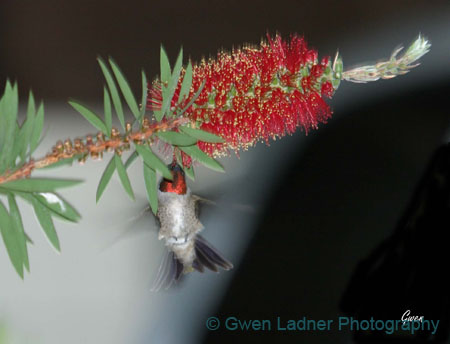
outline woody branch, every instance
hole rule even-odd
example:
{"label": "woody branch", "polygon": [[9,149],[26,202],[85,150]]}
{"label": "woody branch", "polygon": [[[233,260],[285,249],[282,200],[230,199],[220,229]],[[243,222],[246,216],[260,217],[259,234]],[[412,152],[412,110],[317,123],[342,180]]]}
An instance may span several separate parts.
{"label": "woody branch", "polygon": [[141,145],[146,143],[154,133],[172,130],[190,122],[189,118],[181,117],[181,118],[165,120],[157,123],[152,123],[145,117],[141,128],[136,131],[131,131],[131,123],[126,123],[125,134],[121,135],[119,131],[115,128],[112,128],[110,138],[106,138],[102,132],[96,133],[96,140],[94,140],[92,135],[88,135],[83,139],[76,138],[73,142],[69,139],[63,142],[59,141],[53,146],[52,151],[43,158],[36,160],[31,159],[20,168],[12,172],[7,171],[4,175],[0,176],[0,184],[20,179],[29,177],[34,170],[44,168],[52,165],[62,160],[80,156],[79,161],[84,162],[89,155],[94,159],[101,158],[104,152],[114,152],[120,155],[122,152],[130,149],[130,142]]}

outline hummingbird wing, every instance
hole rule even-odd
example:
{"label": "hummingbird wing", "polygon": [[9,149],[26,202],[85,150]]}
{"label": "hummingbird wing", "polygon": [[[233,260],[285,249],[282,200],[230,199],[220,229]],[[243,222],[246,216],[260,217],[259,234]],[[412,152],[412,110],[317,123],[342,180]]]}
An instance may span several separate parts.
{"label": "hummingbird wing", "polygon": [[[125,239],[129,239],[141,234],[146,233],[153,231],[157,231],[159,227],[158,219],[153,214],[151,210],[150,206],[147,205],[136,215],[130,217],[119,224],[117,224],[108,229],[108,231],[114,233],[118,232],[118,229],[127,228],[121,231],[108,241],[110,241],[104,245],[100,249],[100,253],[110,248],[119,242]],[[144,220],[150,221],[150,225],[139,223]]]}
{"label": "hummingbird wing", "polygon": [[[223,201],[224,200],[215,201],[192,193],[192,198],[195,202],[196,216],[201,219],[203,213],[211,210],[211,207],[218,207],[222,210],[229,210],[233,211],[235,210],[240,211],[251,214],[255,212],[255,207],[247,204],[231,202]],[[217,200],[217,194],[215,198]]]}
{"label": "hummingbird wing", "polygon": [[162,289],[169,289],[173,284],[178,282],[182,275],[183,268],[183,264],[177,259],[175,255],[172,251],[166,250],[161,263],[158,270],[153,286],[151,290],[156,292]]}
{"label": "hummingbird wing", "polygon": [[200,272],[203,272],[205,267],[217,273],[219,267],[225,270],[229,270],[233,268],[233,264],[229,261],[216,249],[205,239],[201,235],[197,235],[195,241],[195,246],[196,258],[193,264],[194,269]]}

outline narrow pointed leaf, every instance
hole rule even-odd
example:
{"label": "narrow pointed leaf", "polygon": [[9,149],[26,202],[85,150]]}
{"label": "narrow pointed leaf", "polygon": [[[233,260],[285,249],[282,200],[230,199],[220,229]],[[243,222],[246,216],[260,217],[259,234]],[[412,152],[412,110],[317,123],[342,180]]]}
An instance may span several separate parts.
{"label": "narrow pointed leaf", "polygon": [[0,136],[2,137],[0,143],[0,174],[2,174],[6,169],[11,168],[10,162],[14,149],[14,137],[16,128],[18,105],[18,96],[17,85],[11,86],[10,82],[7,81],[1,105],[0,110]]}
{"label": "narrow pointed leaf", "polygon": [[190,146],[197,143],[197,139],[191,136],[185,134],[172,131],[168,131],[166,132],[158,132],[156,135],[161,139],[164,141],[173,145],[180,146]]}
{"label": "narrow pointed leaf", "polygon": [[118,173],[120,179],[125,190],[133,201],[135,199],[134,195],[129,178],[128,177],[126,170],[120,156],[116,155],[114,156],[116,169]]}
{"label": "narrow pointed leaf", "polygon": [[185,111],[187,111],[197,99],[202,91],[205,85],[205,80],[204,80],[199,88],[189,102],[183,109],[179,114],[176,115],[180,116],[183,115]]}
{"label": "narrow pointed leaf", "polygon": [[15,227],[12,219],[7,210],[0,200],[0,231],[8,254],[13,266],[18,274],[23,280],[23,270],[24,260],[21,246],[19,236],[18,238],[19,231],[17,231]]}
{"label": "narrow pointed leaf", "polygon": [[142,123],[143,118],[145,114],[147,103],[148,88],[146,75],[143,69],[141,73],[142,75],[142,95],[140,113],[140,122]]}
{"label": "narrow pointed leaf", "polygon": [[157,187],[156,174],[155,170],[150,167],[144,163],[143,166],[143,171],[145,184],[148,198],[150,206],[151,206],[152,212],[156,215],[158,207]]}
{"label": "narrow pointed leaf", "polygon": [[48,239],[54,248],[60,253],[60,245],[58,236],[54,226],[54,224],[49,211],[43,204],[36,199],[37,198],[32,197],[31,200],[37,218],[42,228]]}
{"label": "narrow pointed leaf", "polygon": [[102,175],[99,183],[97,188],[96,197],[96,202],[98,202],[107,186],[114,172],[116,167],[115,164],[115,159],[113,156],[109,162]]}
{"label": "narrow pointed leaf", "polygon": [[22,125],[22,126],[19,131],[18,135],[16,139],[16,151],[14,155],[18,156],[20,158],[20,162],[24,162],[26,157],[27,152],[28,150],[29,142],[31,135],[32,127],[33,123],[27,118]]}
{"label": "narrow pointed leaf", "polygon": [[30,237],[29,237],[27,233],[25,233],[26,241],[27,243],[33,245],[34,243]]}
{"label": "narrow pointed leaf", "polygon": [[135,150],[128,158],[126,162],[125,163],[125,169],[128,169],[131,165],[136,159],[139,155]]}
{"label": "narrow pointed leaf", "polygon": [[29,119],[27,120],[34,119],[36,111],[35,107],[36,107],[34,96],[31,90],[30,89],[29,95],[27,109],[27,114],[26,118]]}
{"label": "narrow pointed leaf", "polygon": [[178,164],[182,167],[185,173],[191,180],[195,181],[194,168],[192,164],[191,165],[189,168],[183,165],[183,161],[182,154],[181,150],[177,149],[176,148],[175,152]]}
{"label": "narrow pointed leaf", "polygon": [[106,87],[104,87],[104,113],[106,130],[107,132],[105,136],[110,137],[111,132],[112,128],[112,115],[111,102],[110,98],[109,93]]}
{"label": "narrow pointed leaf", "polygon": [[33,94],[30,90],[28,101],[27,110],[27,115],[25,120],[22,126],[20,131],[18,140],[22,143],[19,152],[21,162],[25,161],[26,156],[28,151],[28,148],[31,142],[31,134],[33,130],[35,117],[35,103]]}
{"label": "narrow pointed leaf", "polygon": [[155,117],[156,121],[160,122],[162,120],[163,116],[163,112],[160,110],[153,110],[153,113]]}
{"label": "narrow pointed leaf", "polygon": [[30,192],[50,192],[60,188],[69,187],[79,184],[82,181],[78,180],[68,180],[56,179],[34,178],[27,179],[22,179],[9,182],[1,184],[1,188],[15,191]]}
{"label": "narrow pointed leaf", "polygon": [[[15,165],[17,158],[20,158],[18,166],[22,165],[25,160],[30,140],[34,116],[33,112],[30,119],[28,115],[19,127],[18,120],[16,123],[16,131],[13,143],[14,141],[13,153],[10,161],[11,165]],[[28,102],[30,103],[30,98]]]}
{"label": "narrow pointed leaf", "polygon": [[34,152],[38,145],[40,141],[41,136],[44,122],[44,107],[43,103],[41,103],[37,111],[36,115],[34,119],[33,128],[30,140],[30,149],[29,151],[31,155]]}
{"label": "narrow pointed leaf", "polygon": [[175,156],[177,160],[177,163],[181,166],[183,166],[181,152],[179,149],[174,149]]}
{"label": "narrow pointed leaf", "polygon": [[184,76],[183,79],[178,100],[178,104],[182,101],[184,97],[188,95],[192,84],[192,65],[190,61],[189,63]]}
{"label": "narrow pointed leaf", "polygon": [[151,150],[148,146],[142,145],[136,145],[136,150],[139,154],[143,160],[145,164],[146,164],[150,167],[160,172],[164,177],[165,178],[172,180],[173,179],[172,175],[170,171],[164,162],[159,159]]}
{"label": "narrow pointed leaf", "polygon": [[117,115],[123,129],[125,129],[125,123],[123,109],[119,94],[116,85],[112,76],[107,66],[103,60],[99,57],[97,60],[101,68],[108,86],[114,106]]}
{"label": "narrow pointed leaf", "polygon": [[178,57],[172,74],[169,82],[167,88],[163,89],[163,100],[162,104],[161,111],[163,115],[170,110],[171,103],[174,95],[174,93],[178,84],[180,74],[182,66],[183,51],[181,47]]}
{"label": "narrow pointed leaf", "polygon": [[14,225],[15,231],[16,229],[16,234],[17,240],[22,252],[21,251],[23,262],[23,264],[28,271],[30,271],[28,252],[26,242],[27,242],[26,237],[23,226],[23,224],[20,212],[15,199],[14,195],[8,193],[8,201],[10,213],[11,220]]}
{"label": "narrow pointed leaf", "polygon": [[105,135],[109,135],[109,134],[105,125],[103,122],[94,112],[83,105],[74,101],[69,101],[69,104],[76,110],[87,120],[97,129],[104,133]]}
{"label": "narrow pointed leaf", "polygon": [[3,95],[1,95],[0,100],[0,155],[2,151],[5,143],[6,133],[8,126],[9,126],[7,122],[8,118],[5,110],[8,96],[7,87],[9,84],[9,79],[5,85],[5,89]]}
{"label": "narrow pointed leaf", "polygon": [[33,196],[41,203],[54,215],[56,215],[63,219],[73,222],[78,222],[81,218],[80,214],[66,201],[58,195],[54,193],[34,193]]}
{"label": "narrow pointed leaf", "polygon": [[13,142],[14,142],[10,156],[7,165],[12,169],[16,167],[17,156],[18,158],[19,154],[19,153],[22,148],[23,142],[19,141],[19,138],[21,129],[18,122],[16,122],[15,127],[13,138]]}
{"label": "narrow pointed leaf", "polygon": [[136,100],[132,92],[128,82],[122,72],[118,66],[112,58],[109,59],[110,64],[119,86],[122,92],[123,96],[135,118],[139,118],[139,114],[140,114]]}
{"label": "narrow pointed leaf", "polygon": [[195,177],[194,168],[192,164],[189,168],[185,167],[183,167],[183,169],[186,175],[193,181],[195,181]]}
{"label": "narrow pointed leaf", "polygon": [[224,142],[224,139],[219,136],[216,135],[205,131],[204,130],[196,129],[184,126],[181,126],[180,129],[183,132],[201,141],[212,143],[220,143]]}
{"label": "narrow pointed leaf", "polygon": [[163,46],[161,44],[160,53],[160,71],[162,84],[168,83],[170,79],[171,75],[171,70],[169,61],[167,55]]}
{"label": "narrow pointed leaf", "polygon": [[216,171],[221,172],[225,172],[224,169],[221,164],[214,159],[209,156],[198,148],[198,146],[194,145],[193,146],[183,147],[179,147],[181,150],[193,158],[207,167]]}

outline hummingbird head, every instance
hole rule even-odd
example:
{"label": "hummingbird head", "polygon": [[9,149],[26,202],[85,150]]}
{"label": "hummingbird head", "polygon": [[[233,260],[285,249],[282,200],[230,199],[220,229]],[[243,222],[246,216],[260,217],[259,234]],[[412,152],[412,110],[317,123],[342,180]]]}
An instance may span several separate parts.
{"label": "hummingbird head", "polygon": [[187,190],[185,175],[183,169],[177,163],[174,162],[170,164],[169,163],[168,167],[172,174],[173,180],[165,179],[164,177],[160,184],[159,189],[162,192],[170,192],[182,195],[186,194]]}

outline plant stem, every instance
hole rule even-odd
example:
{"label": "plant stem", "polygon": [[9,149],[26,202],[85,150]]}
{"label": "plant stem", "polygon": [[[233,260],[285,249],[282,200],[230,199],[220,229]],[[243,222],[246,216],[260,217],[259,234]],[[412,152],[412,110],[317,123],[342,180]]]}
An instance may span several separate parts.
{"label": "plant stem", "polygon": [[130,149],[130,142],[137,144],[145,144],[150,137],[156,132],[172,130],[190,122],[189,118],[185,117],[181,118],[165,120],[157,123],[150,123],[146,117],[144,120],[141,129],[135,131],[131,131],[131,124],[127,122],[127,132],[122,136],[117,129],[112,128],[110,138],[105,138],[102,132],[97,133],[95,143],[91,135],[87,135],[83,140],[79,139],[75,139],[73,145],[70,139],[63,142],[59,141],[53,146],[52,151],[42,158],[38,160],[31,159],[19,168],[11,172],[7,171],[4,175],[0,176],[0,184],[29,177],[34,170],[48,167],[65,159],[69,159],[80,156],[79,161],[84,162],[89,155],[94,159],[98,159],[102,157],[103,153],[113,151],[120,155],[122,152]]}

